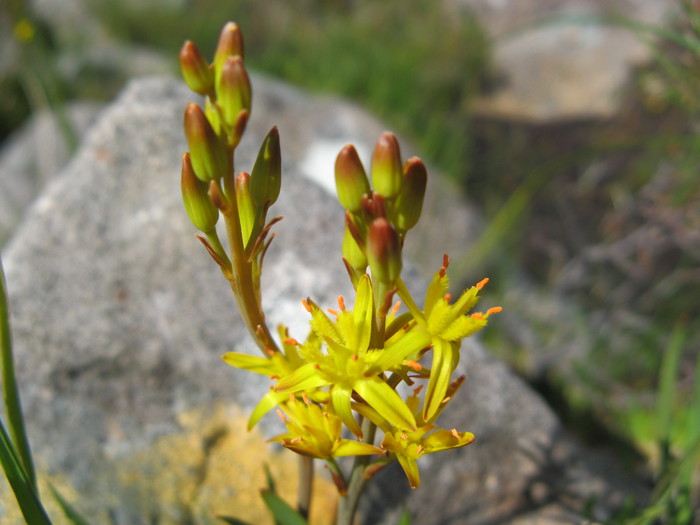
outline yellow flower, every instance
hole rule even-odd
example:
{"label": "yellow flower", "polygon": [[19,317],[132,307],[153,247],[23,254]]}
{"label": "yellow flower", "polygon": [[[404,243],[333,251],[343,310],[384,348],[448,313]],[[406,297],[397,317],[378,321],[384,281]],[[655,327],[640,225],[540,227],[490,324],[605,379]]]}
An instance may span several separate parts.
{"label": "yellow flower", "polygon": [[491,308],[484,313],[479,312],[466,315],[479,301],[478,293],[488,282],[488,278],[465,290],[455,302],[450,305],[451,297],[447,292],[449,283],[446,273],[449,261],[445,254],[443,261],[443,266],[435,275],[427,290],[424,304],[424,308],[421,312],[412,300],[403,282],[398,282],[398,292],[413,315],[416,323],[430,333],[433,347],[433,359],[423,412],[423,418],[428,420],[434,417],[447,391],[451,376],[459,361],[461,340],[477,332],[487,325],[487,321],[490,315],[502,311],[500,307]]}
{"label": "yellow flower", "polygon": [[302,455],[322,459],[346,456],[386,454],[383,449],[367,443],[341,438],[342,432],[341,420],[337,415],[317,404],[311,402],[305,395],[303,403],[290,394],[289,401],[280,405],[281,415],[286,424],[288,432],[277,436],[269,440],[279,442],[284,446]]}
{"label": "yellow flower", "polygon": [[407,399],[406,403],[415,415],[417,426],[416,430],[410,430],[394,427],[369,407],[355,406],[356,410],[369,419],[386,434],[380,446],[385,450],[395,455],[407,476],[411,488],[419,487],[420,479],[417,460],[424,455],[444,450],[466,446],[474,441],[474,435],[469,432],[459,432],[455,429],[450,430],[440,429],[434,424],[435,420],[455,394],[465,380],[463,375],[449,385],[446,394],[441,400],[440,406],[432,418],[428,420],[423,419],[420,413],[420,400],[418,396],[421,387],[415,389],[412,395]]}
{"label": "yellow flower", "polygon": [[400,367],[405,360],[430,345],[430,335],[425,329],[400,333],[390,339],[383,349],[371,349],[374,317],[372,286],[369,276],[363,275],[358,282],[354,310],[347,311],[343,304],[335,322],[325,315],[321,309],[311,301],[304,302],[312,316],[311,326],[314,333],[327,346],[325,353],[321,348],[304,345],[298,350],[306,363],[280,379],[275,388],[276,393],[293,393],[328,386],[331,402],[334,410],[348,429],[358,436],[363,436],[360,427],[352,414],[351,400],[356,394],[388,421],[401,428],[416,429],[416,422],[412,413],[398,394],[383,378],[384,372]]}

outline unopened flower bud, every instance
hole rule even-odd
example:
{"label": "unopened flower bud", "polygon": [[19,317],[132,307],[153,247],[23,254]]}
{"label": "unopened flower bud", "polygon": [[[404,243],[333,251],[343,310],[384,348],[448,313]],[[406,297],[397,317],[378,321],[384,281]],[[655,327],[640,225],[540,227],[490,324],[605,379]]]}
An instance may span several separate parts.
{"label": "unopened flower bud", "polygon": [[216,134],[201,108],[196,103],[190,103],[186,108],[184,116],[184,125],[186,138],[189,146],[191,161],[196,176],[203,181],[218,180],[230,169],[229,158],[225,146]]}
{"label": "unopened flower bud", "polygon": [[427,173],[424,163],[417,157],[413,157],[407,160],[403,168],[403,184],[393,209],[394,215],[394,223],[397,229],[401,232],[405,232],[413,227],[418,221],[421,215],[427,182]]}
{"label": "unopened flower bud", "polygon": [[268,133],[261,146],[251,174],[251,191],[254,202],[259,207],[269,206],[275,202],[280,194],[281,186],[281,158],[279,132],[275,125]]}
{"label": "unopened flower bud", "polygon": [[394,134],[385,131],[379,138],[376,143],[372,158],[371,173],[373,187],[375,192],[386,198],[391,198],[398,194],[400,190],[402,182],[402,177],[400,151],[399,144]]}
{"label": "unopened flower bud", "polygon": [[237,175],[235,183],[235,191],[243,241],[245,246],[249,239],[255,223],[256,214],[255,209],[251,195],[251,177],[247,172],[242,172]]}
{"label": "unopened flower bud", "polygon": [[208,194],[208,184],[198,179],[195,174],[191,164],[189,153],[184,153],[182,160],[181,183],[182,196],[185,208],[188,216],[195,227],[201,231],[207,233],[214,229],[219,217],[219,211],[210,200]]}
{"label": "unopened flower bud", "polygon": [[361,209],[363,197],[370,193],[370,185],[363,166],[360,160],[356,150],[353,145],[346,145],[341,150],[336,159],[335,166],[335,179],[338,198],[341,204],[346,210],[356,212]]}
{"label": "unopened flower bud", "polygon": [[358,244],[355,238],[346,224],[342,246],[342,257],[359,275],[365,272],[367,265],[367,257]]}
{"label": "unopened flower bud", "polygon": [[368,229],[367,240],[366,253],[369,265],[372,273],[372,277],[380,282],[391,285],[400,277],[402,267],[401,248],[399,237],[397,233],[386,218],[381,217],[374,220]]}
{"label": "unopened flower bud", "polygon": [[210,92],[214,84],[214,75],[205,59],[195,44],[188,40],[181,49],[179,56],[179,62],[183,78],[190,89],[199,94],[206,95]]}
{"label": "unopened flower bud", "polygon": [[214,58],[214,65],[216,81],[218,83],[223,67],[229,57],[235,56],[244,57],[244,47],[242,35],[237,24],[233,22],[228,22],[223,28],[219,38]]}
{"label": "unopened flower bud", "polygon": [[227,59],[222,68],[221,75],[217,79],[216,87],[217,101],[222,110],[223,118],[227,125],[232,128],[236,125],[240,113],[245,110],[250,113],[251,105],[251,87],[249,77],[246,71],[240,56],[234,56]]}

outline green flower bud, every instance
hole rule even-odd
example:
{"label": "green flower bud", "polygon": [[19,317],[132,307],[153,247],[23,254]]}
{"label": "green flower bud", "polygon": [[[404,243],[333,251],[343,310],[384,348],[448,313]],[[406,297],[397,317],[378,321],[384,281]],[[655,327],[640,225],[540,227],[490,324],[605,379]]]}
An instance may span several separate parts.
{"label": "green flower bud", "polygon": [[247,172],[242,172],[237,175],[235,183],[235,191],[243,241],[246,246],[251,235],[255,223],[256,213],[251,194],[251,189],[250,185],[251,177]]}
{"label": "green flower bud", "polygon": [[370,194],[370,185],[363,166],[353,145],[346,145],[341,150],[336,159],[335,166],[335,179],[338,198],[341,204],[346,210],[356,212],[361,209],[363,196]]}
{"label": "green flower bud", "polygon": [[220,113],[216,105],[216,102],[213,102],[209,97],[205,97],[205,115],[207,119],[211,125],[214,131],[217,136],[222,136],[222,130]]}
{"label": "green flower bud", "polygon": [[219,217],[219,211],[210,200],[208,194],[208,184],[202,181],[197,178],[191,164],[189,153],[185,153],[182,159],[181,182],[182,197],[187,214],[195,227],[201,231],[207,233],[214,229]]}
{"label": "green flower bud", "polygon": [[230,128],[234,128],[242,111],[250,112],[251,106],[251,87],[249,77],[246,71],[240,56],[232,56],[227,59],[222,68],[221,74],[216,83],[216,89],[217,101],[222,111],[224,121]]}
{"label": "green flower bud", "polygon": [[373,279],[390,286],[400,277],[402,267],[401,246],[398,234],[394,229],[386,218],[381,217],[374,220],[368,229],[366,253]]}
{"label": "green flower bud", "polygon": [[359,274],[365,273],[367,266],[367,258],[365,254],[358,244],[355,238],[346,224],[342,246],[342,255],[344,260]]}
{"label": "green flower bud", "polygon": [[186,138],[190,149],[191,161],[196,176],[203,181],[217,180],[229,171],[230,167],[229,157],[225,146],[214,131],[201,108],[196,103],[190,103],[186,108],[184,116],[184,125]]}
{"label": "green flower bud", "polygon": [[401,160],[399,144],[396,138],[392,133],[384,132],[379,138],[376,143],[372,159],[371,174],[374,191],[383,197],[387,198],[391,198],[398,194],[401,188],[402,182]]}
{"label": "green flower bud", "polygon": [[417,157],[413,157],[407,160],[403,168],[403,186],[397,198],[393,209],[394,217],[394,224],[399,232],[405,232],[413,227],[418,221],[421,215],[427,182],[427,173],[424,163]]}
{"label": "green flower bud", "polygon": [[214,84],[214,75],[207,62],[194,43],[188,40],[184,43],[179,55],[179,61],[182,75],[186,83],[191,90],[201,95],[205,95],[209,94]]}
{"label": "green flower bud", "polygon": [[275,125],[268,133],[261,146],[251,174],[251,191],[255,204],[259,207],[270,206],[276,201],[280,193],[281,187],[281,158],[279,132]]}
{"label": "green flower bud", "polygon": [[223,67],[229,57],[235,56],[244,57],[244,47],[242,35],[237,24],[233,22],[228,22],[223,28],[219,38],[214,58],[214,66],[216,81],[218,84]]}

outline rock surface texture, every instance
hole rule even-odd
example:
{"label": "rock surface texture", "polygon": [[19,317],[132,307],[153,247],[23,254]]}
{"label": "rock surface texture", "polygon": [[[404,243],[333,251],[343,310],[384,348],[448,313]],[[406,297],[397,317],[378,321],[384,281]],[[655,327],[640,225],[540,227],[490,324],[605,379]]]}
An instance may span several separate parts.
{"label": "rock surface texture", "polygon": [[492,38],[494,66],[498,80],[491,93],[483,98],[477,106],[479,113],[493,117],[543,122],[572,119],[607,118],[617,113],[626,86],[635,68],[651,59],[653,50],[644,40],[647,35],[622,27],[622,19],[634,23],[663,26],[678,3],[672,0],[614,0],[606,1],[572,0],[445,0],[452,9],[470,8]]}
{"label": "rock surface texture", "polygon": [[[181,128],[182,110],[191,96],[181,83],[165,77],[134,80],[91,128],[71,163],[52,180],[25,216],[2,253],[11,301],[16,358],[28,428],[41,471],[79,506],[92,523],[126,525],[203,523],[200,517],[235,514],[254,523],[266,523],[256,490],[263,486],[262,462],[272,463],[288,498],[293,496],[294,458],[262,444],[261,435],[244,432],[245,414],[268,387],[268,380],[227,367],[219,356],[230,349],[253,351],[224,279],[195,240],[179,197],[179,161],[186,148]],[[477,443],[458,451],[436,454],[421,461],[423,486],[412,492],[399,469],[387,469],[374,484],[364,508],[366,523],[393,523],[405,504],[421,524],[578,522],[583,504],[592,499],[597,517],[604,517],[627,494],[643,494],[642,489],[571,442],[545,403],[473,339],[464,346],[460,368],[467,376],[466,385],[445,415],[444,425],[475,432]],[[343,219],[341,208],[324,188],[331,181],[334,151],[352,141],[365,153],[383,127],[356,107],[331,99],[316,99],[261,77],[254,77],[255,96],[252,123],[237,158],[237,169],[250,169],[262,137],[273,124],[279,125],[284,157],[283,193],[272,213],[284,216],[266,261],[263,298],[272,326],[284,320],[297,338],[306,336],[307,316],[298,299],[309,296],[327,307],[350,288],[339,258]],[[473,214],[433,178],[424,222],[409,244],[419,268],[436,270],[444,253],[467,247],[476,233],[464,229]],[[314,523],[328,523],[332,504],[330,483],[321,480]],[[21,523],[10,495],[0,502],[0,524]],[[268,417],[261,430],[269,437],[274,430],[274,418]]]}

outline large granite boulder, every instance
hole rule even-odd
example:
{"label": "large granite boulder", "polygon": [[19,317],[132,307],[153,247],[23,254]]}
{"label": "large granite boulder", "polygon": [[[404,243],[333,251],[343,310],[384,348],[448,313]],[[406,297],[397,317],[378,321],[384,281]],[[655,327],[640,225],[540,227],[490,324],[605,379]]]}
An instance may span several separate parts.
{"label": "large granite boulder", "polygon": [[[17,367],[29,432],[42,477],[55,485],[93,522],[130,525],[204,523],[204,516],[237,515],[257,524],[267,522],[256,491],[264,485],[263,463],[271,464],[285,497],[293,498],[295,457],[262,442],[276,430],[275,417],[267,417],[259,430],[249,434],[244,429],[246,413],[268,387],[268,380],[225,366],[219,356],[230,349],[254,352],[224,279],[195,240],[179,198],[179,161],[186,148],[181,128],[182,110],[191,96],[181,83],[165,77],[134,80],[91,129],[71,163],[55,176],[27,213],[3,252],[11,305]],[[364,508],[366,523],[392,523],[405,505],[416,515],[415,523],[545,523],[556,518],[576,523],[585,504],[603,518],[629,494],[644,496],[643,488],[571,441],[545,403],[473,339],[464,345],[461,369],[469,378],[443,424],[475,432],[475,445],[422,459],[423,486],[411,492],[401,471],[388,468],[372,485]],[[274,123],[279,126],[284,155],[283,193],[273,212],[284,216],[266,261],[263,300],[272,325],[284,321],[299,338],[307,332],[307,315],[298,299],[309,295],[323,305],[332,305],[336,295],[350,291],[339,256],[343,213],[328,189],[335,152],[345,143],[354,142],[367,160],[369,148],[383,126],[354,106],[332,99],[314,98],[256,75],[253,118],[236,160],[238,169],[250,169],[262,137]],[[461,250],[474,239],[475,214],[433,176],[429,189],[426,217],[409,244],[410,258],[417,262],[417,277],[440,265],[442,252]],[[334,498],[331,483],[321,473],[313,523],[330,523]],[[8,489],[0,501],[0,524],[21,523]]]}

